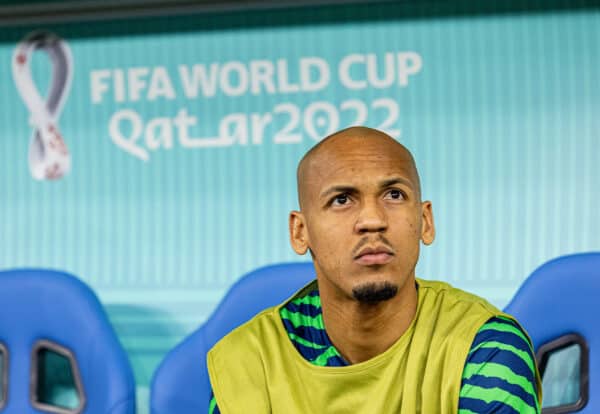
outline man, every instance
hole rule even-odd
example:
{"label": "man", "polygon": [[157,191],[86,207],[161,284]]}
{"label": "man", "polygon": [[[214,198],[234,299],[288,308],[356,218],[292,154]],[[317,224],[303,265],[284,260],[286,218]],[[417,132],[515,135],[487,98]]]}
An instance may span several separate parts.
{"label": "man", "polygon": [[413,158],[406,148],[382,132],[364,127],[352,127],[329,136],[308,152],[299,164],[297,174],[300,211],[291,211],[289,223],[292,248],[300,255],[310,252],[318,278],[280,306],[266,310],[222,339],[208,354],[207,359],[213,395],[209,412],[295,414],[306,413],[423,413],[427,414],[474,413],[540,413],[541,386],[530,341],[518,323],[482,299],[439,282],[416,279],[415,270],[421,243],[428,245],[433,242],[435,233],[431,201],[421,201],[420,181]]}

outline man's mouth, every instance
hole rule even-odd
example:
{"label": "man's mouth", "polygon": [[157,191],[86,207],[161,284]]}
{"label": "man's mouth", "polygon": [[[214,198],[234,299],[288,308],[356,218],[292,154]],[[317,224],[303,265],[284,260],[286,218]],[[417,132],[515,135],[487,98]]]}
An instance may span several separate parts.
{"label": "man's mouth", "polygon": [[355,262],[361,265],[380,265],[388,263],[393,259],[394,253],[388,248],[384,247],[370,248],[368,247],[361,250],[354,258]]}

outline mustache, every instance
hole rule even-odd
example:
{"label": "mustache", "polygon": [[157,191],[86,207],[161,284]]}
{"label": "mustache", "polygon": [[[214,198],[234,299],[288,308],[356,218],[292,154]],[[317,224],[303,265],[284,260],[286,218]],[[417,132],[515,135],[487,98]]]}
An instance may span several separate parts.
{"label": "mustache", "polygon": [[[373,241],[367,236],[366,236],[362,238],[352,250],[352,255],[353,257],[357,255],[362,247],[371,242]],[[391,242],[384,237],[383,235],[379,234],[378,237],[377,241],[379,241],[395,252],[395,250]]]}

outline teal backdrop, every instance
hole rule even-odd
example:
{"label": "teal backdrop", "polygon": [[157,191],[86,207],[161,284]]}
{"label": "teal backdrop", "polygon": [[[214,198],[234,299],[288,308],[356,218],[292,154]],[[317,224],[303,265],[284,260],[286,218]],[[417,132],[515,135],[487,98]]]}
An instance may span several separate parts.
{"label": "teal backdrop", "polygon": [[[204,321],[226,291],[242,274],[265,264],[309,259],[296,256],[288,245],[287,212],[296,208],[295,167],[303,153],[329,132],[355,124],[383,127],[413,151],[421,173],[424,197],[433,202],[437,231],[436,243],[423,249],[417,272],[420,277],[443,280],[486,297],[497,306],[504,306],[527,275],[543,262],[560,255],[600,249],[600,12],[593,8],[476,13],[427,11],[414,5],[376,5],[173,17],[0,29],[0,268],[37,266],[65,270],[78,276],[96,290],[129,354],[139,388],[140,412],[147,412],[147,395],[151,375],[164,354]],[[34,29],[50,30],[65,40],[73,56],[73,82],[58,124],[71,153],[72,169],[66,177],[54,182],[34,180],[29,173],[27,155],[31,132],[30,115],[14,85],[10,64],[16,43]],[[43,52],[37,52],[32,63],[33,82],[44,91],[50,81],[51,62]]]}

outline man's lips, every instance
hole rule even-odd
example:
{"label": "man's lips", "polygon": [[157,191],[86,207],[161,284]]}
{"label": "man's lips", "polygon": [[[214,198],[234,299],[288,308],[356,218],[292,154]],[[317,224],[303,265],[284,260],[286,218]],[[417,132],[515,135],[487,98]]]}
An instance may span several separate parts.
{"label": "man's lips", "polygon": [[354,258],[355,262],[361,265],[378,265],[385,264],[389,262],[393,259],[394,253],[390,249],[382,247],[376,248],[366,248],[361,250]]}

